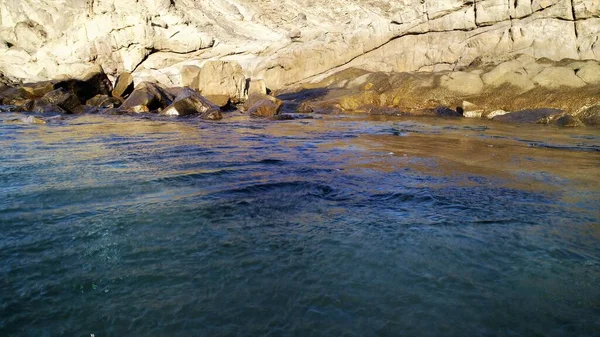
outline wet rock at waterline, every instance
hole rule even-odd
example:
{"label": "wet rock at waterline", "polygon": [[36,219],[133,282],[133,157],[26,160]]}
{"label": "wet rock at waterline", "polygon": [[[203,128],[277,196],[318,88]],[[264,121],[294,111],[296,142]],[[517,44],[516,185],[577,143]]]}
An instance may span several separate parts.
{"label": "wet rock at waterline", "polygon": [[199,114],[200,118],[210,120],[218,120],[222,119],[222,115],[220,109],[194,90],[190,88],[183,88],[175,98],[172,104],[166,108],[161,113],[162,115],[171,116],[184,116],[196,114]]}
{"label": "wet rock at waterline", "polygon": [[548,124],[552,121],[558,118],[563,112],[562,110],[547,108],[543,108],[541,109],[528,109],[510,113],[499,116],[494,117],[493,120],[498,121],[514,123],[529,123]]}
{"label": "wet rock at waterline", "polygon": [[131,113],[138,113],[149,112],[155,110],[161,110],[170,105],[175,97],[165,89],[155,83],[143,82],[136,87],[129,97],[121,106],[119,110],[122,112]]}
{"label": "wet rock at waterline", "polygon": [[264,99],[257,102],[248,110],[248,114],[253,117],[272,117],[280,114],[282,106],[282,101],[275,101],[268,99]]}

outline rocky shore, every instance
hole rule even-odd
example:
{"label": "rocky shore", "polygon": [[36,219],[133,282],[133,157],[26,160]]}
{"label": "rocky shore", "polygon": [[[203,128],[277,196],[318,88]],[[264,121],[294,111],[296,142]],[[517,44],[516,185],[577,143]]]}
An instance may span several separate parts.
{"label": "rocky shore", "polygon": [[[229,114],[244,114],[254,118],[277,120],[309,116],[313,114],[365,114],[407,116],[434,116],[463,118],[484,118],[502,122],[553,124],[566,127],[589,126],[596,127],[600,125],[600,63],[596,61],[563,60],[558,62],[518,54],[499,63],[479,58],[468,66],[452,71],[428,72],[373,72],[356,68],[349,68],[336,73],[273,92],[264,80],[245,78],[243,69],[238,62],[214,61],[206,62],[203,67],[187,66],[182,70],[181,87],[167,87],[155,82],[134,83],[134,77],[126,72],[120,74],[113,84],[101,66],[94,66],[80,77],[62,77],[48,81],[20,84],[4,80],[0,92],[0,103],[5,111],[59,114],[150,114],[177,117],[193,116],[206,120],[220,120]],[[45,123],[45,119],[31,116],[12,121],[27,123]]]}

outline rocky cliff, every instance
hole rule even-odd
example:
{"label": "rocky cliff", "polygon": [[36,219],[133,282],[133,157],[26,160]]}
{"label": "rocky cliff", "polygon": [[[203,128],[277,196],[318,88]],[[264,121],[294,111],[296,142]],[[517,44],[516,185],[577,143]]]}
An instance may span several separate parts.
{"label": "rocky cliff", "polygon": [[40,81],[66,74],[71,75],[83,72],[92,64],[101,64],[108,74],[116,75],[122,71],[131,71],[138,80],[155,80],[170,86],[181,84],[181,68],[188,64],[201,65],[208,59],[236,60],[241,64],[247,78],[263,78],[271,88],[278,88],[349,67],[358,67],[373,71],[432,71],[455,70],[479,61],[500,62],[514,54],[527,54],[539,59],[600,59],[600,0],[401,0],[395,1],[373,0],[282,0],[1,0],[0,5],[0,73],[13,80]]}

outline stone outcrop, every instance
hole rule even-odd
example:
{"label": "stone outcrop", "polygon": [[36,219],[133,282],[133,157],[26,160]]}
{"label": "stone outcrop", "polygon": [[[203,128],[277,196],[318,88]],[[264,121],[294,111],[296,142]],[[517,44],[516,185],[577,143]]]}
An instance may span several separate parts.
{"label": "stone outcrop", "polygon": [[[202,66],[209,60],[238,61],[246,78],[264,79],[269,87],[275,90],[310,79],[319,80],[346,68],[360,68],[370,71],[454,71],[445,81],[448,87],[462,87],[465,94],[478,91],[482,83],[493,82],[505,72],[521,72],[508,66],[489,78],[478,79],[471,74],[457,72],[473,64],[498,64],[513,54],[525,54],[536,59],[598,60],[600,56],[600,4],[598,0],[416,0],[390,1],[342,0],[317,1],[311,0],[217,0],[205,1],[171,0],[4,0],[0,2],[0,71],[9,81],[35,82],[53,79],[62,74],[74,76],[86,71],[90,64],[101,65],[112,78],[125,71],[132,73],[136,83],[155,81],[167,86],[193,85],[182,78],[184,66]],[[585,81],[599,70],[582,68],[578,77]],[[530,90],[532,83],[515,76],[514,85]],[[544,76],[556,76],[543,72],[537,82],[544,83]]]}
{"label": "stone outcrop", "polygon": [[405,73],[369,72],[357,69],[346,69],[314,83],[305,83],[278,96],[285,100],[286,106],[295,105],[296,112],[339,113],[360,113],[394,115],[459,116],[474,118],[484,118],[508,122],[558,124],[566,126],[587,125],[596,126],[600,115],[600,84],[595,76],[588,76],[584,69],[590,69],[591,74],[600,63],[596,61],[565,60],[553,62],[520,55],[497,65],[481,64],[464,68],[460,71],[420,72]]}
{"label": "stone outcrop", "polygon": [[174,99],[172,104],[166,108],[161,113],[162,115],[171,116],[185,116],[197,114],[203,119],[212,120],[218,120],[222,119],[221,111],[217,106],[213,104],[207,99],[191,88],[183,88]]}

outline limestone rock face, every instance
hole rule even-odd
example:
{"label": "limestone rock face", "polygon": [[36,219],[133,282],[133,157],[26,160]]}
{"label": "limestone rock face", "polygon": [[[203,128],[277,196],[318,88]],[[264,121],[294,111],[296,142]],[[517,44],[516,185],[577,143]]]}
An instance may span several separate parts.
{"label": "limestone rock face", "polygon": [[[401,1],[343,0],[214,0],[208,1],[168,0],[1,0],[0,5],[0,71],[9,81],[35,82],[53,79],[62,74],[73,76],[84,71],[92,64],[101,65],[111,78],[125,72],[131,72],[136,83],[147,81],[158,82],[168,86],[182,86],[182,74],[185,66],[202,66],[209,61],[238,61],[246,78],[261,78],[273,90],[311,79],[319,80],[334,72],[352,67],[375,71],[457,71],[483,60],[498,64],[513,54],[525,54],[537,59],[546,58],[556,61],[566,58],[580,60],[600,58],[600,3],[596,0],[541,0],[525,1],[503,0],[405,0]],[[515,68],[505,69],[483,82],[492,81],[503,73],[523,73],[522,64]],[[527,89],[532,83],[516,80],[515,85]]]}

